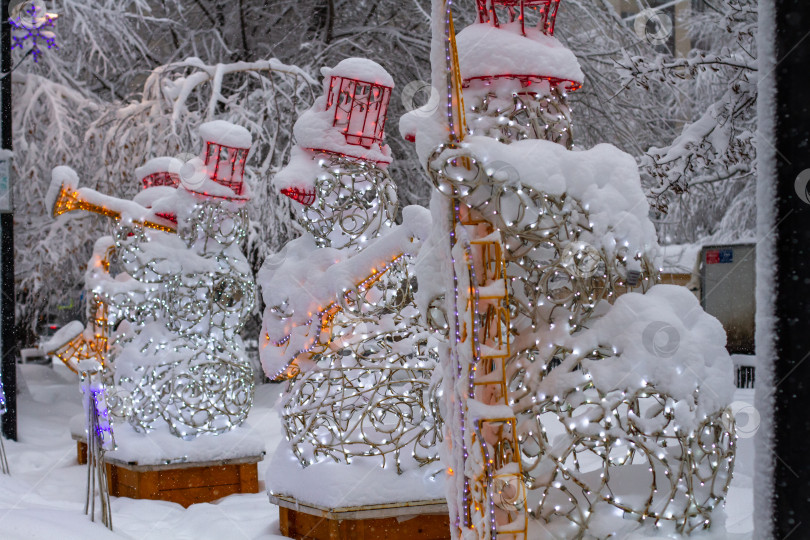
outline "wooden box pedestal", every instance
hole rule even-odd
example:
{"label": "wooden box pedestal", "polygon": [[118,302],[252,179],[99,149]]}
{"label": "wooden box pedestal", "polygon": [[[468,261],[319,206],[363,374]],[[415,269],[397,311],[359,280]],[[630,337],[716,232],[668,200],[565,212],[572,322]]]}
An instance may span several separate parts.
{"label": "wooden box pedestal", "polygon": [[[105,456],[109,495],[141,499],[163,500],[178,503],[185,507],[198,503],[210,502],[231,494],[242,493],[259,493],[259,488],[257,463],[264,458],[264,451],[258,455],[206,462],[179,462],[167,464],[140,464],[136,462],[127,462],[116,459],[109,454]],[[87,447],[86,436],[82,433],[74,432],[71,437],[77,441],[77,460],[79,464],[87,464]]]}
{"label": "wooden box pedestal", "polygon": [[83,465],[87,464],[87,450],[88,450],[86,441],[81,439],[73,438],[77,440],[77,461],[79,465]]}
{"label": "wooden box pedestal", "polygon": [[270,501],[279,506],[281,534],[296,540],[450,540],[449,516],[446,501],[441,500],[339,508],[331,509],[300,502],[291,497],[276,495],[270,495]]}
{"label": "wooden box pedestal", "polygon": [[257,464],[264,456],[242,458],[209,462],[177,463],[166,465],[140,465],[136,463],[126,463],[106,458],[109,493],[113,496],[118,496],[142,499],[163,500],[178,503],[185,507],[198,503],[214,501],[228,495],[239,493],[259,493]]}

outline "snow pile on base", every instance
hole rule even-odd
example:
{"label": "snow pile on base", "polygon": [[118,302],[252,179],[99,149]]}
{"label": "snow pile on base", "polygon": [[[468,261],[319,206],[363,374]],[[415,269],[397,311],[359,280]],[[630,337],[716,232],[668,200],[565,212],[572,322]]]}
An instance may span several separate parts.
{"label": "snow pile on base", "polygon": [[350,464],[334,462],[330,460],[318,462],[305,468],[301,467],[288,442],[282,441],[274,453],[267,470],[266,485],[269,494],[292,496],[300,502],[332,508],[436,500],[445,498],[445,467],[437,463],[398,474],[395,467],[383,468],[367,460],[357,459]]}
{"label": "snow pile on base", "polygon": [[[153,465],[183,463],[198,463],[261,456],[265,455],[265,442],[254,434],[251,426],[246,423],[228,432],[217,435],[205,433],[192,440],[184,440],[171,434],[166,426],[159,426],[148,434],[136,432],[131,426],[119,423],[114,425],[117,450],[105,452],[106,457],[114,460],[141,465]],[[73,434],[80,433],[86,436],[84,429],[79,432],[71,420],[71,430]]]}
{"label": "snow pile on base", "polygon": [[457,34],[457,42],[462,79],[466,80],[477,77],[489,77],[501,75],[530,75],[556,78],[582,83],[584,76],[576,56],[556,38],[545,34],[536,28],[525,27],[526,36],[522,35],[519,21],[495,27],[488,24],[472,24]]}

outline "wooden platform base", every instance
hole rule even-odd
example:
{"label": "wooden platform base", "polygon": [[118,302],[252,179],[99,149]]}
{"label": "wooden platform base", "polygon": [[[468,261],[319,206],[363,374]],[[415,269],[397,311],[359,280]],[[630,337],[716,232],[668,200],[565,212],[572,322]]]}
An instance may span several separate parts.
{"label": "wooden platform base", "polygon": [[142,465],[107,460],[108,487],[110,495],[142,499],[163,500],[178,503],[185,507],[198,503],[211,502],[228,495],[239,493],[258,493],[259,489],[257,464],[263,456],[252,457],[214,462],[173,464],[169,465]]}
{"label": "wooden platform base", "polygon": [[271,502],[279,505],[280,527],[282,535],[298,540],[447,540],[451,539],[449,519],[446,501],[425,501],[413,503],[381,505],[332,509],[302,503],[289,497],[279,496],[270,496]]}
{"label": "wooden platform base", "polygon": [[77,439],[77,461],[79,465],[87,464],[87,451],[88,449],[87,444],[85,441]]}

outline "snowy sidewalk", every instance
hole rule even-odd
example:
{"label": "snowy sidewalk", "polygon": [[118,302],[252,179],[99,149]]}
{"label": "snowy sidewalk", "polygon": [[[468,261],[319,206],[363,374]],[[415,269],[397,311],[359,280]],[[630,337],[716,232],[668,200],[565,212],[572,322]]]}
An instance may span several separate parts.
{"label": "snowy sidewalk", "polygon": [[113,534],[83,514],[86,482],[86,466],[76,465],[76,443],[71,439],[68,424],[71,417],[83,413],[77,376],[59,364],[53,369],[36,365],[23,365],[21,372],[25,385],[18,399],[18,425],[20,442],[5,441],[12,477],[0,475],[0,538],[7,540],[94,540],[115,539],[154,540],[172,538],[177,540],[196,539],[272,540],[282,538],[279,534],[277,507],[270,504],[264,489],[264,469],[281,433],[277,413],[271,408],[282,386],[276,385],[257,386],[256,403],[250,414],[249,422],[267,442],[268,456],[259,464],[260,494],[233,495],[211,504],[196,504],[187,509],[170,502],[112,498]]}

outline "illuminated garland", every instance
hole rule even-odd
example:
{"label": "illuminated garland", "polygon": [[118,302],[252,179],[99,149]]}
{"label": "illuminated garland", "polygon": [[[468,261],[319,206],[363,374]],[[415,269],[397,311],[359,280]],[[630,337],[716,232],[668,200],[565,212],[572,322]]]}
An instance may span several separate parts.
{"label": "illuminated garland", "polygon": [[[95,360],[107,373],[111,370],[106,370],[109,364],[109,344],[113,326],[109,321],[109,306],[99,294],[93,293],[88,296],[86,312],[89,320],[87,328],[65,344],[57,348],[44,351],[48,355],[56,356],[70,369],[75,373],[79,373],[79,363],[86,360]],[[96,253],[89,264],[97,266],[95,270],[109,275],[111,262],[115,255],[115,246],[110,246],[100,258]],[[93,336],[89,340],[86,336],[87,332]],[[105,380],[112,382],[111,375]]]}
{"label": "illuminated garland", "polygon": [[[316,317],[314,317],[301,326],[310,327],[315,322],[319,323],[312,332],[312,336],[317,336],[310,346],[288,355],[290,359],[286,366],[270,378],[276,381],[287,380],[298,374],[300,370],[295,365],[295,361],[301,357],[307,358],[317,347],[323,348],[331,343],[331,326],[337,314],[343,309],[343,305],[353,302],[352,297],[355,291],[347,291],[343,296],[343,302],[332,302],[325,308],[319,310]],[[377,269],[372,269],[372,273],[364,280],[357,284],[357,293],[363,294],[384,277],[386,273],[395,268],[406,258],[411,256],[404,254],[400,254],[378,271]],[[276,347],[284,347],[291,339],[294,332],[290,332],[281,339],[273,340],[269,334],[265,334],[266,341]],[[322,335],[328,336],[326,342],[319,340]],[[278,314],[281,310],[275,309]]]}
{"label": "illuminated garland", "polygon": [[[511,345],[502,332],[510,321],[508,283],[504,272],[502,236],[463,202],[463,176],[473,166],[465,156],[453,162],[455,185],[433,175],[437,161],[443,161],[437,151],[428,160],[429,170],[441,192],[448,196],[447,229],[450,235],[447,255],[452,262],[453,296],[445,295],[430,302],[431,312],[444,310],[440,317],[450,324],[438,325],[434,313],[430,326],[455,330],[448,336],[449,346],[441,358],[444,381],[443,397],[450,442],[447,453],[451,487],[448,491],[453,537],[496,539],[502,534],[514,539],[527,539],[528,525],[520,456],[517,450],[517,420],[508,405],[506,361]],[[452,152],[458,149],[467,132],[466,115],[450,0],[445,0],[442,4],[444,36],[433,36],[443,42],[446,71],[446,110],[449,139],[447,147]]]}
{"label": "illuminated garland", "polygon": [[[88,270],[90,328],[58,348],[57,353],[69,366],[89,357],[106,367],[103,377],[112,384],[107,398],[112,416],[128,421],[137,431],[149,431],[164,422],[175,436],[190,440],[204,433],[221,434],[243,423],[252,405],[254,388],[253,368],[246,356],[240,334],[255,301],[255,288],[249,264],[239,249],[248,232],[249,223],[244,206],[247,189],[243,184],[244,162],[249,150],[210,142],[206,146],[206,177],[201,186],[214,182],[241,195],[237,196],[205,196],[187,189],[192,178],[163,198],[160,205],[170,211],[155,212],[134,202],[109,197],[79,186],[77,173],[64,167],[55,169],[49,195],[55,216],[78,210],[96,213],[117,220],[113,237],[100,240],[95,249],[106,249],[104,256],[97,252]],[[250,137],[248,131],[223,121],[204,125],[201,130],[246,145]],[[109,273],[113,261],[120,273],[114,277]]]}
{"label": "illuminated garland", "polygon": [[[131,291],[104,295],[117,319],[134,322],[134,328],[117,336],[114,346],[121,351],[117,358],[153,357],[154,363],[138,361],[126,370],[116,369],[116,380],[130,399],[119,404],[129,413],[129,421],[137,430],[152,430],[158,421],[165,421],[175,435],[189,440],[204,432],[222,433],[242,424],[252,406],[254,383],[253,371],[244,353],[239,334],[254,303],[255,287],[246,261],[237,248],[247,233],[248,221],[244,210],[227,201],[205,200],[193,205],[188,220],[180,220],[178,235],[189,251],[188,256],[201,258],[216,267],[216,271],[177,271],[176,266],[163,257],[156,257],[150,243],[160,240],[148,238],[142,226],[119,224],[115,237],[120,264],[136,281]],[[143,334],[150,325],[163,324],[168,333],[158,335]]]}
{"label": "illuminated garland", "polygon": [[[395,219],[396,200],[396,188],[388,173],[374,163],[335,153],[313,154],[312,159],[317,162],[324,171],[315,184],[315,199],[313,203],[304,207],[298,221],[315,237],[319,246],[340,248],[351,247],[358,250],[369,240],[380,234],[383,229],[389,227]],[[372,194],[374,203],[370,202]]]}
{"label": "illuminated garland", "polygon": [[545,139],[565,146],[569,149],[573,148],[572,117],[571,110],[567,102],[566,92],[554,86],[547,95],[531,89],[527,91],[518,85],[510,91],[499,88],[502,84],[495,83],[493,89],[491,81],[499,78],[490,78],[485,85],[472,84],[465,88],[465,102],[470,105],[470,112],[475,113],[475,121],[471,126],[471,134],[487,136],[505,143],[527,139]]}
{"label": "illuminated garland", "polygon": [[[343,148],[328,150],[305,148],[304,158],[316,162],[314,185],[282,187],[282,193],[302,204],[298,218],[318,247],[344,251],[329,271],[345,263],[347,271],[357,276],[356,257],[362,257],[366,249],[373,249],[375,265],[350,290],[341,290],[317,307],[307,308],[307,316],[294,312],[291,296],[310,293],[305,284],[267,301],[264,328],[276,328],[276,335],[264,334],[264,353],[272,357],[273,377],[291,379],[282,405],[283,427],[293,452],[303,467],[325,460],[347,464],[366,459],[401,473],[437,461],[441,426],[433,372],[438,356],[435,343],[420,317],[413,299],[412,253],[417,253],[420,245],[411,237],[411,246],[379,250],[393,230],[398,203],[394,184],[382,163],[346,154]],[[326,89],[328,95],[322,106],[328,111],[335,108],[334,121],[328,120],[350,145],[381,147],[390,88],[345,77],[333,77]],[[289,255],[268,277],[267,288],[277,287],[276,278],[300,271],[301,262]]]}
{"label": "illuminated garland", "polygon": [[[301,465],[306,466],[326,458],[349,464],[356,458],[376,458],[382,466],[393,465],[398,472],[427,464],[438,459],[436,444],[441,438],[435,383],[431,381],[437,353],[424,335],[420,335],[416,309],[412,308],[409,289],[408,259],[401,258],[386,271],[375,274],[383,278],[354,298],[352,311],[341,310],[334,317],[329,335],[333,345],[312,357],[315,367],[300,371],[290,383],[289,397],[285,400],[282,412],[286,434]],[[368,333],[354,336],[352,330],[363,321],[369,326]],[[369,296],[375,297],[386,293],[388,301],[371,301]]]}
{"label": "illuminated garland", "polygon": [[[553,370],[564,370],[574,380],[567,389],[554,395],[526,394],[517,400],[516,408],[524,410],[521,449],[531,488],[532,516],[564,532],[560,537],[575,538],[612,514],[617,525],[631,521],[652,525],[666,533],[691,534],[706,529],[712,524],[713,512],[725,499],[732,476],[736,443],[733,417],[728,410],[719,410],[702,418],[694,431],[682,429],[675,416],[676,399],[650,384],[640,388],[617,388],[607,391],[598,388],[589,368],[593,361],[606,361],[616,354],[604,349],[579,360],[569,359],[572,351],[558,351],[558,357],[567,359]],[[633,474],[630,494],[623,483]],[[697,402],[699,390],[692,397]]]}

